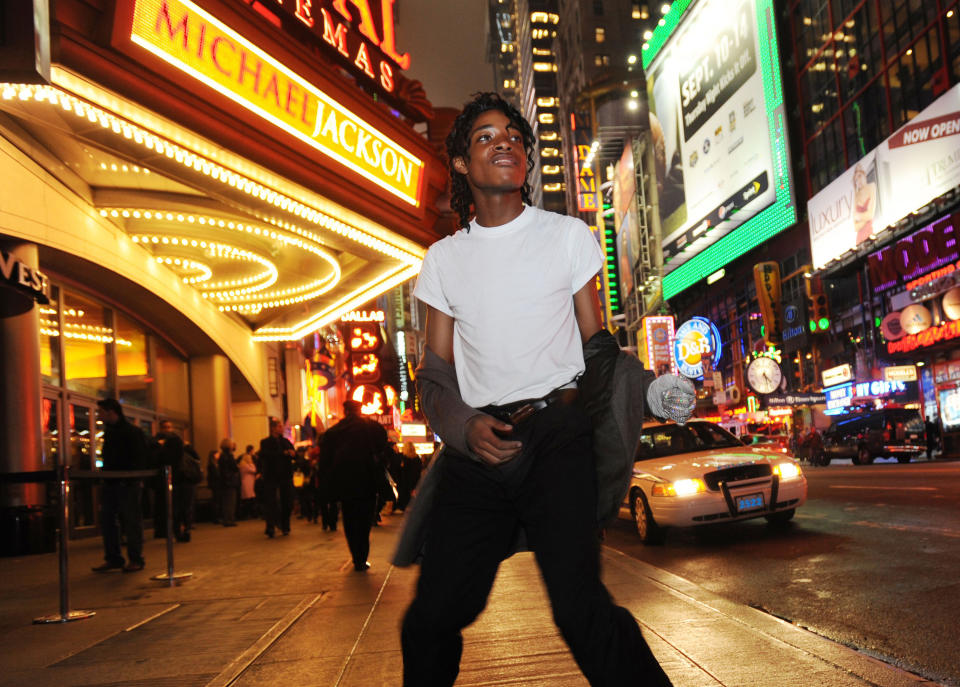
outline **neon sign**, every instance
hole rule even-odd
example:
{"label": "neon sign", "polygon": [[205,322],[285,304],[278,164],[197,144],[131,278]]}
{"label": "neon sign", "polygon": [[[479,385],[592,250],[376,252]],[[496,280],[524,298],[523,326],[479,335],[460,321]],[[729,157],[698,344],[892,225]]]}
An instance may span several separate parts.
{"label": "neon sign", "polygon": [[916,334],[912,334],[896,341],[888,341],[887,346],[888,353],[910,352],[917,349],[931,346],[941,341],[951,340],[960,337],[960,320],[945,323],[936,327],[931,327]]}
{"label": "neon sign", "polygon": [[[326,94],[207,12],[188,0],[135,0],[130,40],[170,65],[185,73],[409,204],[418,207],[423,173],[423,161],[409,152]],[[300,4],[309,7],[309,0],[300,0]]]}
{"label": "neon sign", "polygon": [[379,311],[352,311],[344,314],[341,318],[342,322],[385,322],[385,312],[377,310]]}
{"label": "neon sign", "polygon": [[722,351],[720,335],[716,325],[704,317],[694,316],[677,329],[673,345],[674,358],[681,374],[691,378],[698,378],[704,374],[704,364],[706,358],[714,363],[720,359]]}
{"label": "neon sign", "polygon": [[348,0],[358,15],[354,17],[345,0],[275,0],[278,6],[330,46],[341,56],[350,69],[377,83],[387,92],[393,92],[395,85],[392,63],[403,70],[408,69],[411,61],[408,53],[397,53],[393,6],[396,0],[381,0],[379,17],[375,16],[367,0]]}

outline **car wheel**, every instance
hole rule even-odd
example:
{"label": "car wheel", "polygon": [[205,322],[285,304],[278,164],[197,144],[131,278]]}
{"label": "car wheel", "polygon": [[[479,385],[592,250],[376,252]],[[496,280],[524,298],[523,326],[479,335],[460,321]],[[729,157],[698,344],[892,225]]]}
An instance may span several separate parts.
{"label": "car wheel", "polygon": [[910,455],[901,455],[896,457],[899,463],[908,463],[912,460]]}
{"label": "car wheel", "polygon": [[859,448],[857,456],[854,460],[854,464],[859,465],[868,465],[873,463],[874,457],[870,453],[868,449],[864,446]]}
{"label": "car wheel", "polygon": [[659,544],[663,543],[665,534],[664,530],[656,524],[645,497],[641,490],[636,489],[631,496],[631,509],[634,516],[637,532],[641,540],[645,544]]}
{"label": "car wheel", "polygon": [[824,467],[829,466],[831,461],[831,457],[825,453],[820,455],[819,461],[819,465]]}
{"label": "car wheel", "polygon": [[764,516],[767,522],[772,526],[783,525],[789,522],[795,516],[795,509],[790,509],[781,511],[770,514]]}

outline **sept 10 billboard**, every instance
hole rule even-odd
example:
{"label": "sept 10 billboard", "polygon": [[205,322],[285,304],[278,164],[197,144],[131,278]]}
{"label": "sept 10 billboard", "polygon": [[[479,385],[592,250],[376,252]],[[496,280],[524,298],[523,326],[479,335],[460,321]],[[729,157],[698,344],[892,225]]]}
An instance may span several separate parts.
{"label": "sept 10 billboard", "polygon": [[665,25],[657,28],[644,53],[656,165],[664,270],[663,295],[666,299],[699,281],[796,221],[772,0],[701,0],[686,4],[682,0],[674,3]]}

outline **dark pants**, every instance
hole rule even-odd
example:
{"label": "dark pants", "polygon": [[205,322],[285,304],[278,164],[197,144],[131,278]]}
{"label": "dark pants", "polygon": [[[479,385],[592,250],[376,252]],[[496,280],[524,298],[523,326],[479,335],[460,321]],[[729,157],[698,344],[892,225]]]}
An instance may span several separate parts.
{"label": "dark pants", "polygon": [[141,482],[126,483],[116,480],[108,480],[103,485],[101,495],[101,526],[106,562],[113,565],[124,565],[124,560],[121,549],[121,528],[126,539],[128,563],[143,563],[143,527],[141,507]]}
{"label": "dark pants", "polygon": [[343,529],[354,565],[361,566],[367,562],[370,546],[369,537],[375,516],[375,511],[377,504],[377,498],[374,494],[366,498],[349,499],[341,501],[343,516]]}
{"label": "dark pants", "polygon": [[337,501],[329,500],[329,497],[321,494],[319,501],[319,505],[323,528],[329,528],[331,531],[336,529],[338,518],[339,506]]}
{"label": "dark pants", "polygon": [[154,506],[153,511],[153,529],[155,538],[164,538],[167,536],[166,531],[167,516],[166,499],[166,487],[161,478],[160,483],[154,484],[153,489]]}
{"label": "dark pants", "polygon": [[278,526],[283,533],[290,532],[290,519],[293,507],[295,492],[291,478],[289,482],[285,481],[281,483],[265,482],[263,486],[263,500],[264,516],[266,523],[266,532],[272,534]]}
{"label": "dark pants", "polygon": [[224,525],[230,525],[235,523],[238,497],[238,486],[225,485],[221,487],[221,517]]}
{"label": "dark pants", "polygon": [[192,520],[194,496],[194,484],[174,484],[172,496],[173,510],[173,533],[177,540],[189,540],[189,531],[192,526]]}
{"label": "dark pants", "polygon": [[442,465],[429,527],[416,595],[404,618],[401,637],[404,663],[404,685],[421,687],[452,686],[458,674],[462,647],[461,631],[483,611],[501,560],[510,554],[519,527],[524,529],[550,597],[554,619],[579,666],[591,685],[670,686],[670,682],[650,651],[631,612],[615,605],[600,580],[596,485],[589,422],[578,403],[570,406],[554,405],[539,412],[515,430],[514,436],[525,444],[522,456],[495,468],[451,452]]}

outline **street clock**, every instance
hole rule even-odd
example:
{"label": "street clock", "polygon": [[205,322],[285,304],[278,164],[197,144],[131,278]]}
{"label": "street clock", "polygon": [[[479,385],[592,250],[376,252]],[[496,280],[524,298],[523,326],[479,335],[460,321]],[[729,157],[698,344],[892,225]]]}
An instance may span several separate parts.
{"label": "street clock", "polygon": [[751,362],[747,368],[747,381],[751,388],[759,394],[769,394],[778,389],[782,381],[783,377],[782,371],[779,365],[773,358],[767,357],[758,357]]}

